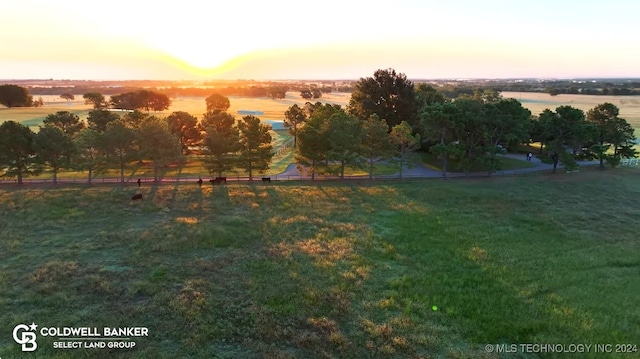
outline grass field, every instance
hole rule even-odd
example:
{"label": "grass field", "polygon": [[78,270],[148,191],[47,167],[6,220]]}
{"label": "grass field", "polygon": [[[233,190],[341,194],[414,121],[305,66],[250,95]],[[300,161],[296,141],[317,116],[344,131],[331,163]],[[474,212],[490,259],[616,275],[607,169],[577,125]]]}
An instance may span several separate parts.
{"label": "grass field", "polygon": [[[538,357],[521,354],[508,356],[485,352],[485,344],[603,343],[640,345],[640,243],[637,238],[640,231],[640,170],[627,168],[567,175],[471,180],[382,182],[377,185],[333,182],[308,184],[238,185],[199,188],[195,185],[142,187],[144,202],[129,202],[129,197],[139,189],[133,186],[64,187],[53,189],[45,186],[3,187],[0,192],[0,350],[1,358],[26,357],[10,337],[15,324],[36,322],[39,326],[149,327],[149,337],[139,338],[133,351],[104,349],[52,350],[52,338],[39,337],[37,357],[56,358],[96,357],[107,358],[329,358],[465,358]],[[542,358],[629,358],[635,355],[572,354],[568,355],[540,354]]]}

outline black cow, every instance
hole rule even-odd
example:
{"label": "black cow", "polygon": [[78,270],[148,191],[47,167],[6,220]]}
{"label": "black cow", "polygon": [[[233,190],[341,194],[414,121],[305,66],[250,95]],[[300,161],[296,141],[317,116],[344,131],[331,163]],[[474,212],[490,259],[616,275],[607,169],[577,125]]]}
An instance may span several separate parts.
{"label": "black cow", "polygon": [[226,177],[216,177],[215,180],[220,181],[217,183],[225,183],[225,185],[227,181]]}
{"label": "black cow", "polygon": [[269,182],[269,183],[271,182],[271,178],[269,177],[262,177],[262,182]]}
{"label": "black cow", "polygon": [[132,196],[131,200],[135,201],[136,200],[143,200],[143,195],[141,194],[134,194],[136,195]]}
{"label": "black cow", "polygon": [[216,185],[214,184],[219,184],[221,183],[220,180],[216,179],[210,179],[209,181],[210,183]]}

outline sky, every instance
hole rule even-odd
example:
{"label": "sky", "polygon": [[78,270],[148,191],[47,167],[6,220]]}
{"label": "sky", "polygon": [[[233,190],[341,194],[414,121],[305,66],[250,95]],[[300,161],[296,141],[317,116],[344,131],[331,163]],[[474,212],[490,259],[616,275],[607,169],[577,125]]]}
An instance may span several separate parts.
{"label": "sky", "polygon": [[556,78],[640,77],[640,40],[636,19],[640,11],[640,1],[632,0],[482,0],[397,0],[389,1],[331,0],[313,1],[285,0],[255,1],[184,0],[176,1],[126,0],[94,1],[3,0],[0,9],[0,79],[81,79],[104,80],[147,79],[169,80],[192,79],[355,79],[372,75],[378,69],[392,68],[412,79],[470,78]]}

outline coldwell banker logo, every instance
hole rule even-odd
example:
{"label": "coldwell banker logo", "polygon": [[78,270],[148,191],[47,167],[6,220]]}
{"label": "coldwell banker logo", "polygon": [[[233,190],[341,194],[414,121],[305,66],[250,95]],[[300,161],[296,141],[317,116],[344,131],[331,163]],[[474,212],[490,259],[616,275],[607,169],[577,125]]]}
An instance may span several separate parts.
{"label": "coldwell banker logo", "polygon": [[37,335],[53,338],[52,349],[132,349],[136,347],[136,338],[144,337],[148,337],[149,333],[148,328],[144,327],[119,327],[115,328],[107,327],[102,328],[88,327],[52,327],[42,326],[39,328],[34,322],[30,325],[20,324],[14,327],[13,334],[14,341],[21,346],[23,352],[33,352],[38,348],[37,339]]}
{"label": "coldwell banker logo", "polygon": [[29,326],[22,324],[18,325],[14,328],[13,333],[13,337],[14,341],[22,346],[22,352],[31,352],[37,349],[36,335],[37,325],[33,323]]}

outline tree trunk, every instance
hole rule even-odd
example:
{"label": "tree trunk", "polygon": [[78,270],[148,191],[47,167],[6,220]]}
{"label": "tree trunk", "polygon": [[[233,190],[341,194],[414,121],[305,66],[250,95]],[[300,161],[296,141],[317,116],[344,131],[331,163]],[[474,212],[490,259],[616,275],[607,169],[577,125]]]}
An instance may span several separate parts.
{"label": "tree trunk", "polygon": [[400,161],[399,178],[400,179],[402,179],[402,172],[404,164],[404,151],[401,151]]}
{"label": "tree trunk", "polygon": [[341,180],[344,179],[344,171],[345,165],[344,160],[341,161],[341,165],[340,178]]}
{"label": "tree trunk", "polygon": [[373,179],[373,164],[374,166],[373,158],[370,158],[370,167],[369,178],[370,180]]}
{"label": "tree trunk", "polygon": [[53,168],[53,177],[52,175],[53,184],[57,184],[57,168]]}
{"label": "tree trunk", "polygon": [[154,182],[158,183],[158,166],[154,160]]}
{"label": "tree trunk", "polygon": [[316,166],[316,160],[312,160],[312,164],[311,179],[313,181],[315,180]]}
{"label": "tree trunk", "polygon": [[88,173],[88,184],[91,184],[92,182],[92,168],[89,168]]}
{"label": "tree trunk", "polygon": [[124,183],[124,162],[121,162],[120,165],[120,182],[123,183]]}
{"label": "tree trunk", "polygon": [[556,153],[555,153],[552,155],[553,167],[552,173],[556,173],[557,166],[559,161],[559,155]]}
{"label": "tree trunk", "polygon": [[[447,175],[447,170],[448,154],[446,150],[445,151],[444,155],[443,153],[442,172],[442,177],[446,177]],[[441,140],[440,144],[444,146],[445,142],[444,133],[442,133],[441,136]]]}
{"label": "tree trunk", "polygon": [[17,178],[18,184],[23,184],[23,179],[22,172],[20,171],[18,171]]}
{"label": "tree trunk", "polygon": [[544,143],[543,141],[540,141],[540,145],[539,154],[542,154],[543,153]]}

